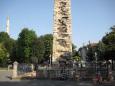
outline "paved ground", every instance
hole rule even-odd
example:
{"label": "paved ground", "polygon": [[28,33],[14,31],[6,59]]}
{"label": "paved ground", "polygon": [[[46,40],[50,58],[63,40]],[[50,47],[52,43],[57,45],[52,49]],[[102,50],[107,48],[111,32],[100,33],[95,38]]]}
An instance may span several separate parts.
{"label": "paved ground", "polygon": [[0,81],[9,81],[11,79],[9,78],[12,74],[12,71],[10,70],[11,71],[4,70],[0,70]]}
{"label": "paved ground", "polygon": [[[89,82],[86,82],[82,81],[84,82],[71,81],[67,80],[63,81],[55,80],[12,80],[8,77],[12,75],[12,71],[5,71],[1,70],[3,71],[0,70],[0,86],[95,86],[93,84]],[[99,85],[96,86],[115,86],[115,84],[112,84],[108,83],[107,84]]]}
{"label": "paved ground", "polygon": [[0,86],[94,86],[92,84],[88,83],[78,83],[74,81],[75,82],[71,81],[63,81],[49,80],[34,80],[28,81],[30,80],[26,81],[28,80],[24,81],[18,81],[12,82],[14,81],[10,82],[5,81],[7,82],[0,82]]}
{"label": "paved ground", "polygon": [[27,80],[29,81],[25,80],[27,81],[4,81],[0,82],[0,86],[115,86],[115,84],[108,84],[98,85],[94,85],[90,83],[86,82],[82,82],[68,81],[63,81],[49,80],[29,80],[31,81]]}

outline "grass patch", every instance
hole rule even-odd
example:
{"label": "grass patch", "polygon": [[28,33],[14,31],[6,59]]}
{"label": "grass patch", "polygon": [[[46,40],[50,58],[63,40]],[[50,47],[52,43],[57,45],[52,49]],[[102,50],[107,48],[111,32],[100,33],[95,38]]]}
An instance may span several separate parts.
{"label": "grass patch", "polygon": [[8,68],[6,67],[0,67],[0,70],[8,70]]}

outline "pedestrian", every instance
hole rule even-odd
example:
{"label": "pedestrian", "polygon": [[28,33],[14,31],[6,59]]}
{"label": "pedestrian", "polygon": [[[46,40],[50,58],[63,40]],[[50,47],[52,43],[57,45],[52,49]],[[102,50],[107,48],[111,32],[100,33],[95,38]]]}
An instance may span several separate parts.
{"label": "pedestrian", "polygon": [[100,73],[96,74],[96,83],[100,83],[98,84],[102,83],[102,78]]}

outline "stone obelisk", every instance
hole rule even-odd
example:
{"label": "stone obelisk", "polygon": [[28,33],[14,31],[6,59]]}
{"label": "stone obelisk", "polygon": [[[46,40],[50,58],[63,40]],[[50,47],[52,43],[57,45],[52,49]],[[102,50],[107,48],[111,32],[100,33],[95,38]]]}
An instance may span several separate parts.
{"label": "stone obelisk", "polygon": [[10,20],[9,15],[6,20],[6,31],[9,35],[10,25]]}
{"label": "stone obelisk", "polygon": [[71,0],[54,0],[54,19],[53,34],[53,51],[52,58],[52,62],[59,62],[60,60],[67,59],[71,58],[72,52],[72,35],[71,37],[72,33],[72,28],[71,19],[72,21],[71,16]]}

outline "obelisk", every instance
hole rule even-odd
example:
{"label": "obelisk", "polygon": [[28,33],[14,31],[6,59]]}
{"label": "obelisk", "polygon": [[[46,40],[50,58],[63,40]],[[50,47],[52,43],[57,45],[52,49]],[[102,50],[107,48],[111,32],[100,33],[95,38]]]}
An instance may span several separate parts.
{"label": "obelisk", "polygon": [[6,23],[6,31],[9,35],[10,25],[10,20],[9,16],[7,16]]}
{"label": "obelisk", "polygon": [[72,21],[71,16],[71,0],[54,0],[54,19],[53,34],[53,51],[52,58],[52,62],[59,62],[60,60],[67,59],[71,58],[72,52],[72,28],[71,19]]}

